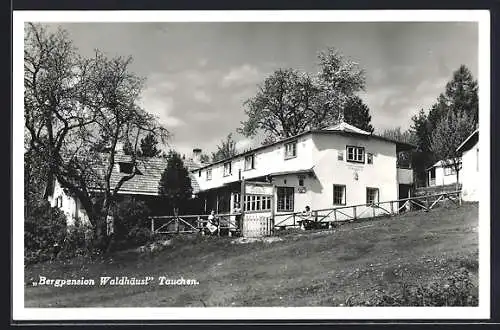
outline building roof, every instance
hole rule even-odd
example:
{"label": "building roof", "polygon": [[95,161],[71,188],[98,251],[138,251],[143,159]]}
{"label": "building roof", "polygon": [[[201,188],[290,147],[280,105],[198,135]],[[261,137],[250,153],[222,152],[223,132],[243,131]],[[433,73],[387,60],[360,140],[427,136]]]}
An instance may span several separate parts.
{"label": "building roof", "polygon": [[287,142],[309,134],[328,134],[351,135],[368,137],[393,143],[395,143],[397,147],[397,151],[416,149],[416,146],[412,144],[398,141],[367,132],[345,122],[340,123],[326,128],[313,130],[309,130],[291,137],[285,138],[275,142],[248,150],[235,155],[235,156],[226,158],[218,161],[207,164],[202,164],[198,169],[204,169],[216,164],[220,164],[245,155],[251,154],[259,150],[262,150],[281,143]]}
{"label": "building roof", "polygon": [[469,150],[474,145],[477,143],[479,136],[479,129],[477,129],[463,141],[457,149],[457,152],[463,152]]}
{"label": "building roof", "polygon": [[452,160],[450,159],[446,160],[442,160],[438,161],[434,164],[426,169],[427,170],[429,170],[435,167],[442,167],[449,166],[452,162]]}
{"label": "building roof", "polygon": [[[157,196],[159,185],[162,173],[166,170],[168,159],[159,157],[137,157],[136,162],[137,172],[135,176],[122,185],[118,193],[123,194],[148,195]],[[106,169],[108,154],[102,154],[100,159],[95,159],[92,165],[92,170],[98,178],[90,189],[97,190],[101,190],[103,185],[103,179]],[[110,180],[110,184],[112,188],[116,187],[121,178],[129,174],[119,172],[119,163],[131,163],[133,158],[129,155],[125,155],[118,152],[115,156],[115,165],[112,172]],[[199,166],[191,160],[183,161],[188,170],[194,194],[198,193],[200,189],[198,183],[191,172]]]}

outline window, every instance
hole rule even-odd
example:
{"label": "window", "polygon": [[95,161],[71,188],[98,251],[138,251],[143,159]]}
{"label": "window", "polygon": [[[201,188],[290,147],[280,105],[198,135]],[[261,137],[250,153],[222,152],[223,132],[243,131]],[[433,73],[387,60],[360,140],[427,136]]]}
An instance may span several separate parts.
{"label": "window", "polygon": [[346,192],[345,194],[346,186],[344,185],[333,185],[333,204],[336,205],[346,205]]}
{"label": "window", "polygon": [[296,157],[296,151],[297,141],[292,141],[294,142],[287,143],[284,145],[285,149],[285,159],[293,158]]}
{"label": "window", "polygon": [[299,176],[298,180],[299,184],[299,186],[303,187],[304,185],[304,178],[305,180],[304,176]]}
{"label": "window", "polygon": [[456,171],[455,171],[454,167],[450,166],[446,166],[445,168],[444,166],[444,175],[447,176],[452,175],[456,175]]}
{"label": "window", "polygon": [[293,212],[294,208],[294,188],[292,187],[277,187],[277,211],[289,211]]}
{"label": "window", "polygon": [[244,168],[245,170],[249,170],[254,169],[254,155],[249,155],[245,157],[245,161]]}
{"label": "window", "polygon": [[476,151],[476,171],[479,171],[479,148],[477,148]]}
{"label": "window", "polygon": [[224,176],[228,176],[231,175],[231,162],[228,162],[224,163],[224,170],[223,174]]}
{"label": "window", "polygon": [[343,158],[343,152],[344,151],[340,150],[338,152],[338,160],[343,161],[344,156]]}
{"label": "window", "polygon": [[271,200],[272,196],[254,195],[245,195],[245,199],[244,206],[245,211],[270,211],[271,209]]}
{"label": "window", "polygon": [[379,201],[379,189],[377,188],[371,188],[367,187],[366,192],[367,199],[366,202],[367,204],[371,204],[378,203]]}
{"label": "window", "polygon": [[373,154],[371,153],[367,153],[367,164],[373,164]]}
{"label": "window", "polygon": [[201,177],[202,173],[202,172],[200,169],[198,172],[198,176]]}
{"label": "window", "polygon": [[347,161],[353,162],[357,162],[364,163],[364,147],[347,146],[346,148],[347,150]]}
{"label": "window", "polygon": [[212,178],[212,170],[213,169],[209,168],[207,170],[207,180],[211,180]]}
{"label": "window", "polygon": [[233,209],[240,208],[241,208],[241,204],[240,206],[241,200],[241,194],[239,193],[234,193],[233,196]]}
{"label": "window", "polygon": [[119,165],[119,169],[121,173],[132,174],[133,169],[133,165],[132,163],[120,162]]}

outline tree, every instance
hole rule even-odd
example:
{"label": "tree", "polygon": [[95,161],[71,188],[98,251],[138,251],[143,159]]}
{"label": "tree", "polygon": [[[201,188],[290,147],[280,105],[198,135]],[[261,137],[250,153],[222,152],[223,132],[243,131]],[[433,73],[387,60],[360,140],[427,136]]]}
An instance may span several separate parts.
{"label": "tree", "polygon": [[140,143],[141,148],[140,155],[146,157],[157,157],[160,153],[162,151],[157,148],[158,142],[154,134],[150,133],[149,133],[142,139],[141,140],[141,145]]}
{"label": "tree", "polygon": [[226,139],[221,141],[221,144],[217,146],[217,151],[212,153],[212,162],[214,162],[235,156],[237,154],[236,143],[232,137],[232,133],[229,133],[226,137]]}
{"label": "tree", "polygon": [[477,80],[474,79],[471,72],[465,65],[461,65],[453,74],[453,77],[451,81],[447,83],[445,93],[449,108],[453,110],[457,114],[464,111],[472,121],[474,125],[478,123],[478,85]]}
{"label": "tree", "polygon": [[347,101],[354,93],[364,89],[365,80],[363,70],[359,69],[356,63],[346,59],[336,49],[330,48],[318,54],[320,72],[315,75],[289,68],[276,70],[259,85],[257,94],[244,102],[245,113],[248,117],[237,131],[247,136],[253,136],[259,132],[265,134],[267,142],[296,135],[310,129],[322,128],[334,124],[343,119],[343,110]]}
{"label": "tree", "polygon": [[356,127],[368,132],[373,133],[374,129],[370,123],[371,121],[371,117],[369,113],[369,109],[367,105],[363,103],[363,101],[358,96],[354,96],[349,99],[346,103],[344,110],[344,121]]}
{"label": "tree", "polygon": [[209,163],[210,161],[210,156],[204,153],[200,155],[200,162],[203,163]]}
{"label": "tree", "polygon": [[148,132],[156,135],[164,142],[169,133],[157,123],[156,118],[136,105],[142,91],[144,80],[128,70],[132,59],[120,57],[108,58],[97,50],[92,58],[81,58],[65,30],[59,29],[55,33],[50,33],[40,25],[27,24],[25,36],[24,71],[25,136],[28,150],[37,154],[47,164],[46,191],[50,193],[55,178],[74,195],[79,198],[88,215],[103,249],[109,246],[111,238],[106,235],[106,218],[112,210],[117,194],[124,183],[135,176],[136,171],[122,177],[116,185],[111,185],[111,176],[115,162],[115,155],[118,143],[129,143],[133,146],[132,155],[132,164],[136,168],[138,140],[143,134]]}
{"label": "tree", "polygon": [[459,172],[461,168],[461,153],[456,150],[462,142],[474,131],[475,127],[474,121],[470,114],[465,111],[460,111],[456,112],[452,109],[450,109],[446,116],[437,124],[432,136],[432,142],[431,146],[434,153],[438,159],[442,160],[445,166],[449,166],[453,168],[456,174],[457,189],[458,191],[459,177]]}
{"label": "tree", "polygon": [[409,131],[411,135],[413,144],[417,146],[416,150],[412,154],[412,164],[414,171],[416,181],[418,185],[424,185],[427,181],[427,176],[426,169],[436,161],[436,158],[431,149],[432,128],[427,116],[422,108],[417,115],[411,116],[412,123]]}
{"label": "tree", "polygon": [[162,174],[159,185],[159,195],[164,197],[172,206],[174,213],[175,214],[179,208],[181,211],[185,209],[187,200],[191,199],[193,190],[191,185],[191,181],[188,170],[185,167],[180,155],[174,151],[170,151],[168,155],[167,167]]}

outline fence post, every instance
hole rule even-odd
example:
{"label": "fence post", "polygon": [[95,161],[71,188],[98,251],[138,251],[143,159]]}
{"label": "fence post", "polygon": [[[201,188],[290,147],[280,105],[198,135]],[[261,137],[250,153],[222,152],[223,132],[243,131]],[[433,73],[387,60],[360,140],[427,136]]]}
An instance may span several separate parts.
{"label": "fence post", "polygon": [[461,206],[462,204],[462,191],[460,190],[457,194],[458,201],[458,205]]}
{"label": "fence post", "polygon": [[295,213],[292,214],[293,220],[293,227],[297,226],[296,225]]}
{"label": "fence post", "polygon": [[353,206],[353,214],[355,220],[357,218],[356,211],[356,206]]}
{"label": "fence post", "polygon": [[154,218],[151,218],[151,233],[154,233]]}
{"label": "fence post", "polygon": [[337,218],[336,209],[334,209],[334,221],[337,221]]}
{"label": "fence post", "polygon": [[317,222],[318,220],[318,211],[316,211],[318,210],[314,211],[314,221]]}
{"label": "fence post", "polygon": [[429,196],[430,195],[426,194],[426,208],[428,212],[429,210]]}
{"label": "fence post", "polygon": [[177,215],[176,217],[176,230],[178,234],[180,230],[179,220],[179,218]]}
{"label": "fence post", "polygon": [[394,215],[394,205],[392,200],[390,203],[391,215]]}

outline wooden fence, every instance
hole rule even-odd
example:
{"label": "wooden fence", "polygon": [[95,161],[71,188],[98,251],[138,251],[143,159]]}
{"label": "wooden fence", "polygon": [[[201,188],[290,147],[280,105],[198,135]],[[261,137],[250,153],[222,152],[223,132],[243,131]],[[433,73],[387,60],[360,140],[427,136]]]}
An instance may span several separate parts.
{"label": "wooden fence", "polygon": [[318,223],[325,222],[331,223],[356,220],[356,219],[400,214],[410,210],[419,210],[429,211],[441,202],[445,200],[450,200],[458,205],[461,205],[461,190],[456,191],[446,192],[437,194],[418,196],[389,201],[380,202],[368,204],[362,204],[315,210],[308,214],[301,212],[285,213],[275,214],[275,228],[298,227],[302,221],[310,221]]}
{"label": "wooden fence", "polygon": [[[289,227],[298,227],[301,222],[309,221],[318,224],[332,224],[337,222],[352,221],[357,219],[384,216],[392,216],[406,212],[410,210],[418,210],[429,211],[436,207],[439,203],[448,200],[449,200],[461,206],[461,190],[445,192],[436,194],[417,196],[389,201],[380,202],[369,204],[361,204],[331,208],[314,210],[307,215],[302,212],[284,213],[275,214],[273,220],[275,228],[281,229]],[[203,232],[208,221],[209,215],[179,215],[177,216],[158,216],[150,217],[152,233],[159,234],[194,233]],[[221,231],[225,233],[226,229],[229,235],[233,232],[238,232],[241,230],[240,225],[231,219],[242,215],[238,214],[222,213],[224,214],[215,214],[215,219],[218,219],[216,234],[220,237]],[[266,232],[272,232],[272,230],[266,230]]]}
{"label": "wooden fence", "polygon": [[[148,219],[151,221],[151,232],[158,234],[196,233],[205,230],[209,215],[204,215],[189,215],[167,216],[153,216]],[[228,232],[239,230],[238,226],[235,221],[231,221],[231,216],[239,216],[239,214],[233,214],[226,213],[222,214],[215,214],[214,217],[217,223],[216,235],[220,236],[222,231],[228,230]]]}

